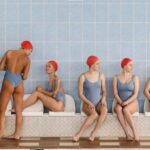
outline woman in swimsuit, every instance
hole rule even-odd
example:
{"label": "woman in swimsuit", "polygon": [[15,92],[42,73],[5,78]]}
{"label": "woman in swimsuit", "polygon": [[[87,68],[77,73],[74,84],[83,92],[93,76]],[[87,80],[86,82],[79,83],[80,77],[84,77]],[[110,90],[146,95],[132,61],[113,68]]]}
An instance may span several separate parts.
{"label": "woman in swimsuit", "polygon": [[78,91],[80,99],[83,101],[83,112],[87,115],[87,119],[84,122],[80,129],[75,135],[72,140],[77,142],[83,133],[85,129],[86,129],[89,127],[96,121],[96,125],[92,132],[89,138],[90,141],[94,141],[94,139],[99,129],[102,125],[104,120],[105,120],[107,114],[106,99],[106,87],[105,78],[104,74],[103,74],[99,72],[100,62],[99,58],[96,56],[89,56],[87,60],[87,65],[89,66],[89,70],[81,75],[79,78],[78,87]]}
{"label": "woman in swimsuit", "polygon": [[[133,75],[133,61],[129,58],[124,58],[121,63],[122,71],[121,73],[113,78],[113,90],[115,99],[117,103],[114,109],[117,115],[117,117],[125,133],[127,141],[128,140],[132,140],[139,141],[139,137],[133,121],[132,114],[136,112],[138,107],[137,98],[139,90],[139,78],[135,75]],[[126,122],[128,123],[133,133],[134,138],[130,135],[127,129]]]}
{"label": "woman in swimsuit", "polygon": [[27,78],[30,67],[30,60],[28,56],[31,54],[33,47],[32,49],[32,45],[29,41],[25,41],[21,43],[21,49],[17,50],[13,50],[7,51],[0,61],[0,70],[2,71],[6,71],[2,85],[0,96],[0,138],[2,138],[4,132],[5,122],[5,112],[9,101],[12,94],[12,96],[15,104],[16,114],[16,127],[15,131],[13,135],[7,138],[18,139],[20,138],[20,132],[22,124],[22,100],[23,102],[24,89],[23,80],[26,80]]}

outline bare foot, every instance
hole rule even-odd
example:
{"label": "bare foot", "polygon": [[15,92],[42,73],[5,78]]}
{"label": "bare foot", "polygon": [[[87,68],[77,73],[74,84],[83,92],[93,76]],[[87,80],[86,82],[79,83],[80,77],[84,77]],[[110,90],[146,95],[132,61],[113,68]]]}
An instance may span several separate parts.
{"label": "bare foot", "polygon": [[89,138],[90,141],[93,142],[95,138],[95,134],[96,133],[92,132]]}
{"label": "bare foot", "polygon": [[8,136],[5,138],[12,140],[19,140],[20,138],[20,136],[18,135],[13,134],[13,135]]}
{"label": "bare foot", "polygon": [[73,138],[74,143],[75,142],[78,142],[80,138],[80,137],[77,133]]}
{"label": "bare foot", "polygon": [[94,136],[90,136],[89,139],[89,141],[93,142],[95,138]]}
{"label": "bare foot", "polygon": [[136,137],[134,138],[135,142],[139,142],[139,137]]}
{"label": "bare foot", "polygon": [[134,140],[132,136],[130,135],[129,134],[126,138],[127,141],[133,141]]}

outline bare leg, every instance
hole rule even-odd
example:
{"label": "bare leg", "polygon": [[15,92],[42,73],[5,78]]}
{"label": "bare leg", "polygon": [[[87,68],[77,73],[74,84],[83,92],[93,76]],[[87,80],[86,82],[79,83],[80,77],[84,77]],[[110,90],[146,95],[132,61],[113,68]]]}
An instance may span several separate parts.
{"label": "bare leg", "polygon": [[5,113],[8,103],[10,99],[10,97],[13,91],[13,86],[8,82],[10,81],[5,80],[3,81],[2,90],[0,96],[0,138],[3,136],[5,123]]}
{"label": "bare leg", "polygon": [[137,133],[137,131],[134,124],[132,116],[133,113],[137,111],[137,101],[136,100],[132,102],[123,108],[123,112],[126,119],[130,127],[131,128],[134,135],[135,140],[138,141],[139,141],[139,137]]}
{"label": "bare leg", "polygon": [[107,114],[107,109],[105,105],[101,105],[97,106],[100,107],[96,109],[98,109],[98,113],[100,114],[98,117],[98,119],[96,125],[94,129],[91,133],[91,135],[89,139],[90,141],[94,141],[94,139],[98,131],[105,119]]}
{"label": "bare leg", "polygon": [[22,111],[23,99],[24,91],[23,82],[19,84],[16,88],[13,94],[13,98],[15,103],[16,117],[16,128],[14,134],[8,137],[8,138],[15,139],[19,139],[20,137],[20,133],[22,125]]}
{"label": "bare leg", "polygon": [[23,109],[24,109],[36,103],[38,99],[37,91],[35,91],[24,101],[23,102]]}
{"label": "bare leg", "polygon": [[36,92],[37,96],[39,99],[40,100],[42,101],[43,105],[49,109],[50,110],[56,112],[64,111],[64,106],[63,102],[62,102],[51,97],[39,92]]}
{"label": "bare leg", "polygon": [[[22,107],[23,110],[28,107],[34,104],[34,102],[35,104],[38,99],[36,91],[35,91],[24,101],[23,102],[23,109]],[[15,112],[15,108],[13,108],[12,107],[11,112]]]}
{"label": "bare leg", "polygon": [[89,109],[87,105],[85,104],[83,104],[83,110],[88,116],[86,120],[84,122],[80,129],[75,135],[73,138],[73,141],[77,142],[81,136],[85,129],[86,129],[93,124],[96,119],[97,119],[98,115],[95,109]]}
{"label": "bare leg", "polygon": [[[43,105],[49,109],[53,111],[62,111],[64,110],[64,106],[62,102],[58,101],[55,99],[40,92],[36,91],[34,91],[23,103],[23,109],[24,109],[34,104],[39,100],[42,101]],[[14,110],[13,108],[12,111]]]}
{"label": "bare leg", "polygon": [[118,121],[119,119],[120,124],[122,127],[126,136],[127,140],[133,140],[133,139],[129,133],[127,129],[126,121],[123,113],[123,108],[118,104],[116,104],[115,109],[115,111],[117,115]]}

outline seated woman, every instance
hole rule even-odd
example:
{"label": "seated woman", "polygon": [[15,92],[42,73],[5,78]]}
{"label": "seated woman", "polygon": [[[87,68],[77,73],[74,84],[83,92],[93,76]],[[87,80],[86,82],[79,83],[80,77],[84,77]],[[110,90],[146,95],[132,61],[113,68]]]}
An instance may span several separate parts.
{"label": "seated woman", "polygon": [[150,77],[147,82],[144,90],[144,94],[149,102],[149,109],[150,107]]}
{"label": "seated woman", "polygon": [[89,66],[89,70],[81,75],[79,78],[78,87],[78,91],[80,99],[83,101],[83,111],[87,116],[87,118],[83,124],[80,129],[73,138],[73,141],[77,142],[81,136],[85,129],[86,129],[89,127],[96,121],[96,125],[89,138],[90,141],[94,141],[94,137],[95,138],[98,131],[106,117],[107,113],[106,100],[106,89],[105,76],[101,73],[99,72],[100,62],[99,58],[96,56],[89,56],[87,60],[87,65]]}
{"label": "seated woman", "polygon": [[[139,137],[133,121],[132,114],[136,112],[138,107],[137,96],[138,96],[139,88],[139,78],[135,75],[133,75],[133,61],[129,58],[124,58],[121,62],[121,64],[122,70],[120,74],[115,76],[113,79],[113,88],[114,96],[117,103],[114,109],[115,113],[116,111],[117,117],[124,131],[127,140],[131,140],[139,141]],[[128,130],[127,129],[126,122],[128,123],[134,135],[134,138],[130,135]]]}
{"label": "seated woman", "polygon": [[[38,86],[34,92],[23,102],[23,109],[32,105],[38,100],[40,100],[46,108],[47,108],[51,111],[57,112],[64,111],[65,105],[65,98],[64,89],[61,82],[60,78],[56,75],[56,72],[58,68],[57,62],[55,61],[49,61],[46,65],[46,71],[49,76],[49,83],[48,90],[44,90],[41,86]],[[10,111],[15,111],[14,108]]]}

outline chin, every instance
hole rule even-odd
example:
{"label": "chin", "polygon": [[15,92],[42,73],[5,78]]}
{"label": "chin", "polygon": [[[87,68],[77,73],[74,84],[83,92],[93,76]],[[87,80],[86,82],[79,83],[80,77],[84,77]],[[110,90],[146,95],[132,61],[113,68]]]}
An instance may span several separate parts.
{"label": "chin", "polygon": [[132,70],[127,70],[127,72],[132,73]]}
{"label": "chin", "polygon": [[96,69],[93,71],[98,72],[98,70]]}

